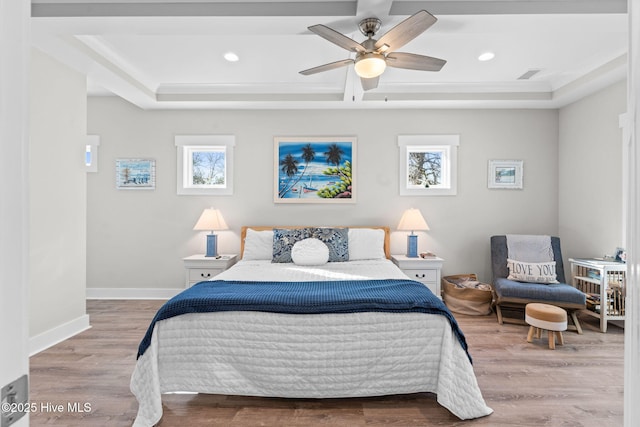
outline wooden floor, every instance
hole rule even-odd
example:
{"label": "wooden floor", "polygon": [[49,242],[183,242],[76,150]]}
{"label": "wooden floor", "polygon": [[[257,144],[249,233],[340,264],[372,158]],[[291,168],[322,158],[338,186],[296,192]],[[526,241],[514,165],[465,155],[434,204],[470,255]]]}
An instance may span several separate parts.
{"label": "wooden floor", "polygon": [[[565,332],[565,345],[549,350],[545,339],[526,342],[528,326],[510,324],[498,325],[495,316],[455,316],[467,338],[479,384],[487,404],[496,411],[490,416],[470,421],[461,421],[437,404],[434,394],[422,394],[369,398],[310,400],[243,397],[212,395],[163,395],[164,416],[159,426],[463,426],[579,426],[615,427],[623,425],[623,330],[612,325],[606,334],[600,333],[595,319],[581,315],[584,333]],[[31,416],[31,426],[130,426],[136,414],[137,402],[129,390],[129,380],[134,367],[137,346],[161,301],[87,301],[92,328],[31,358],[31,389],[30,402],[38,408]]]}

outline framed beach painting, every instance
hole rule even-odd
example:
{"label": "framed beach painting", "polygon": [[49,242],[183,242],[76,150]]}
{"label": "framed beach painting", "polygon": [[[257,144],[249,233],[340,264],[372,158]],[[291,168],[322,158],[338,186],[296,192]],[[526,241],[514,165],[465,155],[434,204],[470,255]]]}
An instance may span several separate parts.
{"label": "framed beach painting", "polygon": [[116,159],[116,189],[123,189],[150,190],[155,189],[155,160],[147,159]]}
{"label": "framed beach painting", "polygon": [[519,160],[490,160],[488,167],[488,188],[497,189],[523,189],[523,161]]}
{"label": "framed beach painting", "polygon": [[457,151],[459,143],[459,135],[399,135],[398,142],[400,151],[399,178],[400,185],[399,192],[401,196],[448,196],[457,194]]}
{"label": "framed beach painting", "polygon": [[321,203],[328,204],[355,203],[356,187],[355,177],[356,137],[274,137],[274,203]]}

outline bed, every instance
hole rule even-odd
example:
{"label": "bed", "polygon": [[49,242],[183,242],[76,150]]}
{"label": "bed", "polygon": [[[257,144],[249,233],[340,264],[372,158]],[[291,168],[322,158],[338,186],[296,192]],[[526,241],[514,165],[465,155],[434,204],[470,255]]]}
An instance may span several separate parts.
{"label": "bed", "polygon": [[153,426],[162,418],[162,393],[183,392],[292,398],[342,398],[430,392],[436,394],[438,403],[462,420],[488,416],[493,410],[486,405],[477,383],[463,334],[442,302],[424,286],[411,280],[389,260],[389,228],[383,227],[243,227],[241,234],[241,261],[209,281],[198,283],[167,302],[157,313],[140,345],[130,387],[140,404],[134,426]]}

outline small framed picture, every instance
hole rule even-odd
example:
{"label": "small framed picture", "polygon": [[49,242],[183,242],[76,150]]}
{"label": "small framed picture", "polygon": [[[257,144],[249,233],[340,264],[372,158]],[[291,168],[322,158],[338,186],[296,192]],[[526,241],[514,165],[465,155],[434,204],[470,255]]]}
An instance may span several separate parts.
{"label": "small framed picture", "polygon": [[619,262],[626,263],[626,258],[627,258],[626,254],[626,250],[623,248],[618,248],[620,247],[616,248],[616,249],[614,257],[615,261]]}
{"label": "small framed picture", "polygon": [[490,160],[488,167],[488,188],[495,189],[523,189],[523,161],[519,160]]}
{"label": "small framed picture", "polygon": [[116,159],[116,189],[122,189],[155,190],[155,160],[147,159]]}

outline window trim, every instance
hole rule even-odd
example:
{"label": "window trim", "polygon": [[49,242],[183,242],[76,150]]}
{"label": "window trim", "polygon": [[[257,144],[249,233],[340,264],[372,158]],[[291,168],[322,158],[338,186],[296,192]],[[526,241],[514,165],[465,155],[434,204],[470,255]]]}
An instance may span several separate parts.
{"label": "window trim", "polygon": [[[401,196],[430,196],[453,195],[457,195],[457,151],[459,144],[459,135],[401,135],[397,137],[400,151],[399,160],[399,192]],[[418,188],[409,184],[409,154],[412,152],[423,152],[429,149],[435,151],[439,151],[443,153],[442,178],[442,184],[434,187],[422,188]]]}
{"label": "window trim", "polygon": [[[85,142],[85,149],[83,158],[86,172],[98,172],[98,148],[100,144],[100,135],[87,135]],[[87,163],[87,153],[91,154],[90,155],[90,163]]]}
{"label": "window trim", "polygon": [[[235,143],[235,135],[175,135],[175,143],[177,150],[177,195],[233,195],[233,154]],[[225,184],[200,185],[190,184],[193,180],[192,171],[189,161],[192,153],[195,151],[224,151],[225,155]]]}

